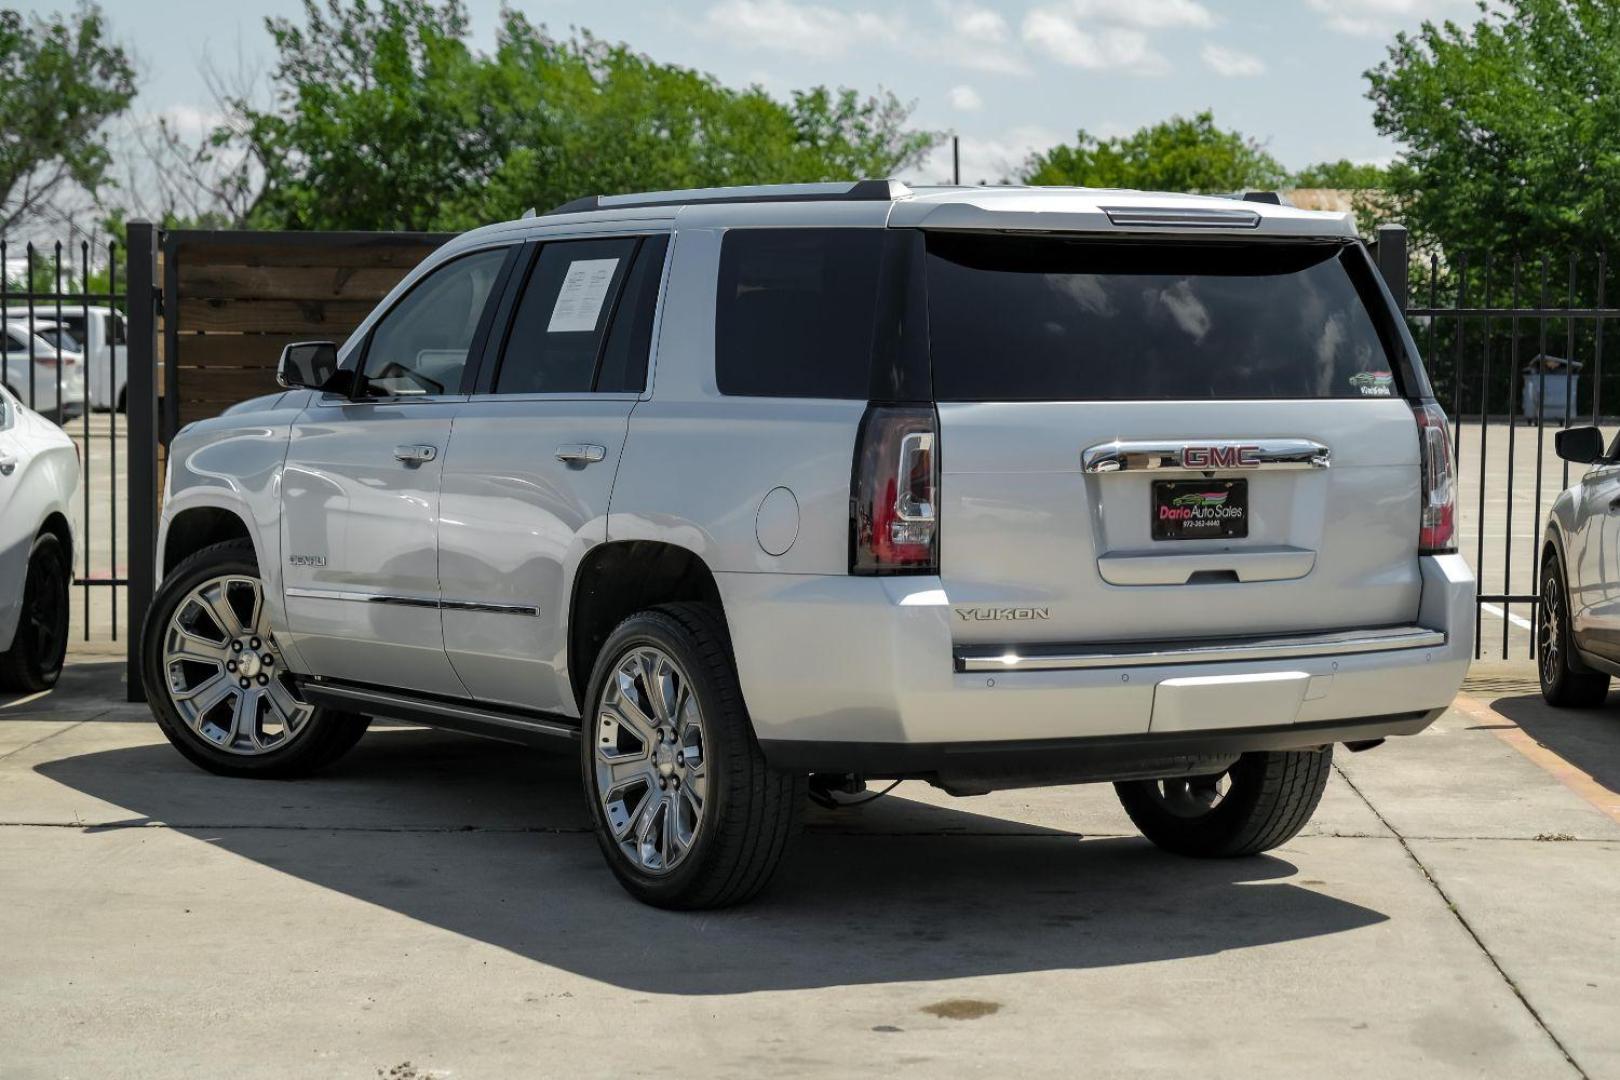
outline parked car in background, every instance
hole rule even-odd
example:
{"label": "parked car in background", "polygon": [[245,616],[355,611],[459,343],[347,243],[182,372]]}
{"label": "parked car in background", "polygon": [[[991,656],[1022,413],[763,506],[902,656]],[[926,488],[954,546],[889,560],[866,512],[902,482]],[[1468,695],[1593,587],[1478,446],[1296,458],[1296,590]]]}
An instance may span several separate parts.
{"label": "parked car in background", "polygon": [[62,304],[60,309],[52,302],[48,305],[36,304],[32,310],[25,306],[13,305],[3,310],[4,320],[29,327],[31,317],[36,333],[48,338],[47,329],[66,335],[62,340],[68,349],[82,354],[85,360],[84,375],[90,395],[91,407],[98,410],[117,409],[125,412],[127,379],[127,335],[124,315],[111,307]]}
{"label": "parked car in background", "polygon": [[1612,676],[1620,675],[1620,568],[1615,559],[1620,546],[1620,437],[1607,447],[1600,428],[1580,425],[1555,433],[1556,454],[1569,463],[1589,466],[1588,472],[1555,499],[1547,517],[1541,559],[1536,647],[1541,690],[1547,703],[1566,708],[1593,708],[1605,704]]}
{"label": "parked car in background", "polygon": [[59,349],[43,337],[29,333],[23,324],[8,323],[0,334],[5,350],[0,356],[0,385],[9,390],[19,401],[59,424],[82,414],[85,396],[81,355]]}
{"label": "parked car in background", "polygon": [[69,589],[74,547],[70,499],[79,482],[80,462],[74,443],[60,428],[22,405],[15,396],[0,388],[0,689],[26,692],[44,690],[55,684],[63,666],[69,631]]}
{"label": "parked car in background", "polygon": [[1028,786],[1111,781],[1140,831],[1164,849],[1201,858],[1252,855],[1288,842],[1317,808],[1337,744],[1356,752],[1425,729],[1456,695],[1473,650],[1475,579],[1456,550],[1453,466],[1447,427],[1411,337],[1347,215],[1184,195],[1046,188],[938,188],[871,181],[591,198],[453,239],[404,279],[347,342],[288,346],[277,374],[286,390],[185,428],[174,437],[158,548],[164,578],[145,622],[141,672],[156,718],[179,751],[204,768],[234,776],[290,776],[331,763],[378,715],[576,750],[600,849],[623,886],[649,904],[690,909],[742,902],[769,880],[809,792],[829,800],[872,779],[922,778],[957,796]]}

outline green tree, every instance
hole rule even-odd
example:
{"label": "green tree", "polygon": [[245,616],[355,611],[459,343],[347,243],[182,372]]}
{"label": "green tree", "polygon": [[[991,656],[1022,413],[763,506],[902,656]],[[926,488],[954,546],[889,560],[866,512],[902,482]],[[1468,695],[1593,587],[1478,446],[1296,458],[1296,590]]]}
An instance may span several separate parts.
{"label": "green tree", "polygon": [[1292,186],[1299,188],[1317,188],[1366,191],[1382,189],[1387,182],[1386,170],[1378,165],[1351,162],[1348,158],[1336,161],[1318,163],[1307,167],[1292,178]]}
{"label": "green tree", "polygon": [[939,137],[907,127],[910,109],[888,93],[873,97],[816,87],[781,103],[757,87],[736,90],[693,70],[657,63],[643,55],[584,33],[559,41],[512,9],[503,10],[493,53],[478,54],[467,43],[467,14],[458,0],[305,0],[304,22],[269,20],[278,51],[273,107],[261,110],[237,99],[230,133],[246,142],[264,178],[248,220],[260,226],[294,228],[459,229],[592,193],[886,175],[918,159]]}
{"label": "green tree", "polygon": [[1028,158],[1021,177],[1024,183],[1207,193],[1284,187],[1288,173],[1257,141],[1238,132],[1217,129],[1212,112],[1204,111],[1189,119],[1178,115],[1124,137],[1100,139],[1081,129],[1073,144],[1063,144]]}
{"label": "green tree", "polygon": [[85,3],[69,16],[27,17],[15,10],[0,10],[0,165],[0,233],[27,218],[48,214],[60,197],[76,187],[94,196],[107,182],[111,159],[106,132],[108,121],[126,111],[136,92],[133,64],[123,48],[109,41],[103,14],[95,4]]}
{"label": "green tree", "polygon": [[1389,171],[1382,216],[1404,221],[1419,241],[1431,246],[1532,253],[1612,247],[1620,228],[1620,5],[1598,0],[1504,0],[1471,25],[1424,23],[1416,33],[1398,35],[1384,62],[1367,73],[1377,129],[1401,144],[1402,152]]}

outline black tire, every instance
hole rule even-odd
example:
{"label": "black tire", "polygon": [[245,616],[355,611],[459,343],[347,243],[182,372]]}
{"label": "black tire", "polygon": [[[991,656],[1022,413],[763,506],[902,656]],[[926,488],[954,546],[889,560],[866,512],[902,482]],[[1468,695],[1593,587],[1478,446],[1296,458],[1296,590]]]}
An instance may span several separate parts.
{"label": "black tire", "polygon": [[[742,698],[726,626],[720,613],[710,605],[680,602],[641,612],[622,621],[603,645],[590,680],[583,723],[581,764],[583,781],[598,843],[613,873],[628,892],[641,901],[662,908],[686,910],[719,908],[747,901],[763,890],[782,859],[806,796],[807,778],[772,769],[762,755]],[[707,789],[701,822],[683,859],[662,873],[650,873],[618,847],[599,796],[595,763],[596,725],[608,680],[624,656],[644,645],[665,651],[683,669],[702,716]]]}
{"label": "black tire", "polygon": [[1553,551],[1544,559],[1537,640],[1537,666],[1541,691],[1546,702],[1556,707],[1569,708],[1594,708],[1604,704],[1609,688],[1610,676],[1586,668],[1575,655],[1569,619],[1568,593],[1559,556]]}
{"label": "black tire", "polygon": [[30,550],[18,620],[11,646],[0,657],[0,689],[28,693],[50,689],[57,683],[64,665],[69,633],[69,598],[70,576],[67,553],[56,534],[45,532],[37,536]]}
{"label": "black tire", "polygon": [[152,602],[143,631],[141,646],[142,672],[148,703],[163,733],[182,755],[203,769],[223,776],[282,779],[306,776],[334,762],[354,746],[370,724],[370,717],[317,707],[302,729],[284,744],[252,755],[230,752],[208,742],[186,723],[170,694],[168,673],[164,669],[163,643],[171,618],[192,590],[212,579],[226,574],[258,579],[258,565],[250,540],[232,540],[210,546],[191,555],[165,577]]}
{"label": "black tire", "polygon": [[118,396],[116,406],[116,412],[120,414],[127,414],[127,386],[120,390]]}
{"label": "black tire", "polygon": [[[1116,791],[1128,815],[1144,836],[1165,850],[1192,857],[1219,858],[1255,855],[1286,843],[1304,827],[1320,801],[1330,773],[1332,747],[1317,750],[1256,752],[1243,755],[1222,777],[1116,783]],[[1201,811],[1188,806],[1189,798],[1221,779],[1230,785],[1212,806]]]}

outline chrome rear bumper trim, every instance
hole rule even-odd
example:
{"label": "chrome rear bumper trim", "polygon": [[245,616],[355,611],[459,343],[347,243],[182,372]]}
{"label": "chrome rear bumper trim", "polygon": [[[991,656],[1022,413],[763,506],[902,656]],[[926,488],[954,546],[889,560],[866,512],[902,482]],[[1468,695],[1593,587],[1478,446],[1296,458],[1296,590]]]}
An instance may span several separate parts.
{"label": "chrome rear bumper trim", "polygon": [[961,645],[954,650],[955,669],[960,672],[1039,671],[1267,660],[1443,647],[1448,639],[1444,632],[1413,626],[1406,626],[1284,636],[1087,645]]}

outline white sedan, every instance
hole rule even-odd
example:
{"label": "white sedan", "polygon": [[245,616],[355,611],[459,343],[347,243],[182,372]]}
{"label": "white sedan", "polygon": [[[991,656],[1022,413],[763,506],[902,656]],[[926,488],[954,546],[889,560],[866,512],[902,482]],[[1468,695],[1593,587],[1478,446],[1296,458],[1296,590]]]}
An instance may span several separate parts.
{"label": "white sedan", "polygon": [[44,338],[30,333],[21,324],[7,323],[0,337],[0,385],[23,403],[60,423],[83,414],[85,395],[82,355],[58,349]]}
{"label": "white sedan", "polygon": [[73,561],[71,497],[79,481],[80,465],[77,448],[59,427],[22,405],[16,397],[0,387],[0,689],[28,692],[47,689],[55,684],[63,666],[69,631],[69,591]]}

